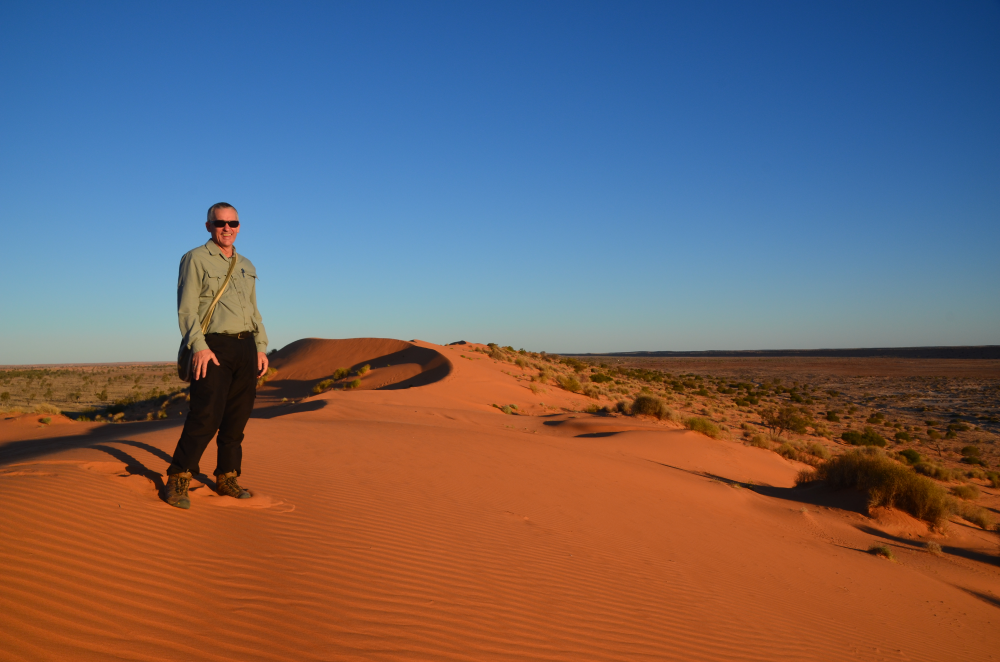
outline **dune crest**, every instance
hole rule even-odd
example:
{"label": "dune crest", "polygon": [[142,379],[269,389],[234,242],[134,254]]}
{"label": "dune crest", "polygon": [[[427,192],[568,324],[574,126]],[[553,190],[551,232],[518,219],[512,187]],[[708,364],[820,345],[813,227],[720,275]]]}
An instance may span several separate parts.
{"label": "dune crest", "polygon": [[336,339],[307,338],[296,341],[279,350],[271,359],[271,366],[279,372],[258,393],[266,400],[278,398],[300,398],[312,395],[312,388],[315,383],[331,377],[337,369],[350,369],[352,379],[356,377],[355,372],[364,365],[370,366],[369,372],[360,377],[361,385],[355,390],[372,390],[403,389],[426,385],[444,379],[451,373],[452,364],[446,357],[433,348],[395,339],[371,338]]}

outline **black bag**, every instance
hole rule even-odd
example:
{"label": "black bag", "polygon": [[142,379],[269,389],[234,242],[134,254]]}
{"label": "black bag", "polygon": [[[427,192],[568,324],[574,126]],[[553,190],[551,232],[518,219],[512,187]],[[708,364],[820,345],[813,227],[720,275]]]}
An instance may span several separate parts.
{"label": "black bag", "polygon": [[[193,353],[191,347],[182,339],[178,354],[177,365],[179,378],[183,381],[190,382],[192,379],[192,361]],[[237,261],[237,255],[234,248],[233,253],[230,263],[225,282],[213,299],[202,323],[201,328],[203,335],[206,333],[217,304],[228,286]]]}

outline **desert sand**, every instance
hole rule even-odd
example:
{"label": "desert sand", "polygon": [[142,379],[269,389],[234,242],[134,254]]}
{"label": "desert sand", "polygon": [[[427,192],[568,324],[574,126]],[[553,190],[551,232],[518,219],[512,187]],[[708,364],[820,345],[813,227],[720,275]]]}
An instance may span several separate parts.
{"label": "desert sand", "polygon": [[[551,387],[533,394],[512,364],[494,361],[470,345],[439,346],[419,341],[306,339],[283,348],[274,359],[276,377],[259,391],[258,406],[246,430],[243,483],[255,496],[245,502],[216,496],[211,489],[214,445],[206,453],[188,512],[169,507],[157,496],[182,419],[119,424],[81,423],[55,416],[48,426],[27,414],[0,421],[0,660],[1000,660],[1000,563],[996,534],[953,522],[943,534],[898,511],[867,512],[859,495],[792,487],[800,466],[768,451],[684,430],[669,422],[583,414],[589,398]],[[312,394],[312,386],[339,367],[372,366],[358,389]],[[892,547],[895,563],[866,552],[875,542]],[[942,555],[924,550],[931,539],[943,545]],[[514,404],[515,416],[494,407]]]}

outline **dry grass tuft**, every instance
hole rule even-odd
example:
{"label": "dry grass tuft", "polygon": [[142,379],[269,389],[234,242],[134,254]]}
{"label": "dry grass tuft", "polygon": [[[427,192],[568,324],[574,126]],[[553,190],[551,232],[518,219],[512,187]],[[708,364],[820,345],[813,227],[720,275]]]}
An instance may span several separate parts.
{"label": "dry grass tuft", "polygon": [[773,446],[772,442],[767,439],[764,435],[758,434],[754,434],[746,443],[751,446],[761,448],[768,450],[772,450]]}
{"label": "dry grass tuft", "polygon": [[685,427],[693,431],[699,432],[713,438],[718,438],[720,431],[718,427],[713,423],[706,419],[698,417],[690,417],[684,421]]}
{"label": "dry grass tuft", "polygon": [[925,548],[929,553],[936,555],[941,555],[943,552],[941,545],[934,541],[930,541],[926,543]]}
{"label": "dry grass tuft", "polygon": [[891,561],[896,561],[895,557],[891,549],[887,545],[881,544],[876,544],[869,547],[867,551],[872,554],[878,556],[885,558]]}
{"label": "dry grass tuft", "polygon": [[980,491],[977,485],[971,484],[966,484],[951,488],[951,493],[962,500],[971,501],[977,500],[980,496]]}
{"label": "dry grass tuft", "polygon": [[994,528],[995,524],[995,519],[990,511],[967,502],[963,501],[955,502],[954,510],[959,516],[969,522],[978,526],[982,529],[988,531]]}

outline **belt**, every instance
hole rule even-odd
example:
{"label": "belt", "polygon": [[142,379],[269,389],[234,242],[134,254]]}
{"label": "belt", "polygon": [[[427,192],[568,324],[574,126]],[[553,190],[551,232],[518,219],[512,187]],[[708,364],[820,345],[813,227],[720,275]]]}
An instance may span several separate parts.
{"label": "belt", "polygon": [[244,331],[237,333],[229,333],[215,332],[206,334],[206,336],[214,335],[219,336],[223,336],[232,338],[241,339],[248,338],[253,336],[253,332],[249,331]]}

